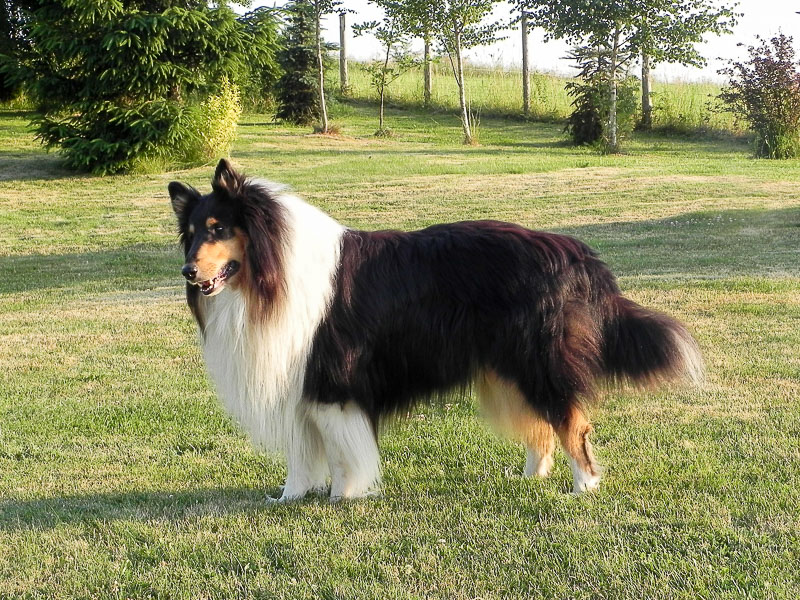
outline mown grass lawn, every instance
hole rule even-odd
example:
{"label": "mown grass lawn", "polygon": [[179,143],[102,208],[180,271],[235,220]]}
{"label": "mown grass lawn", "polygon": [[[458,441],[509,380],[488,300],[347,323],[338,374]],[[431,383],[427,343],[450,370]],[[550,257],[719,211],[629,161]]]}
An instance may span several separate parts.
{"label": "mown grass lawn", "polygon": [[607,470],[599,492],[576,498],[569,494],[571,475],[562,454],[549,481],[522,480],[522,448],[494,436],[481,422],[470,397],[426,409],[388,428],[381,441],[385,481],[380,499],[332,505],[318,499],[289,506],[268,505],[264,495],[277,493],[284,474],[280,462],[254,451],[217,405],[196,345],[194,327],[183,301],[178,249],[165,184],[176,178],[207,189],[212,166],[167,174],[98,178],[67,173],[34,143],[23,114],[0,112],[0,598],[754,598],[800,597],[800,207],[800,161],[755,161],[739,142],[638,137],[629,142],[627,155],[604,157],[563,144],[559,126],[482,119],[480,147],[461,147],[457,122],[450,116],[390,111],[388,125],[399,134],[393,139],[374,139],[375,108],[339,106],[335,118],[345,128],[342,138],[317,137],[257,115],[244,118],[232,158],[248,172],[283,181],[351,227],[414,228],[445,220],[498,218],[579,236],[603,252],[630,297],[683,319],[701,342],[709,370],[705,389],[610,393],[594,411],[596,453]]}

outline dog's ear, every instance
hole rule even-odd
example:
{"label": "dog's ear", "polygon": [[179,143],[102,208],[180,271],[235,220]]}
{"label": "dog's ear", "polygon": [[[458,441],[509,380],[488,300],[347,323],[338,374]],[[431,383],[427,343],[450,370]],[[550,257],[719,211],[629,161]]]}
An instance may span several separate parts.
{"label": "dog's ear", "polygon": [[222,158],[218,164],[212,182],[212,186],[215,192],[225,195],[231,198],[238,196],[245,181],[245,177],[238,172],[233,166],[229,160]]}
{"label": "dog's ear", "polygon": [[168,184],[168,190],[171,200],[172,207],[177,217],[180,218],[188,214],[200,198],[199,192],[192,187],[176,181],[174,181]]}

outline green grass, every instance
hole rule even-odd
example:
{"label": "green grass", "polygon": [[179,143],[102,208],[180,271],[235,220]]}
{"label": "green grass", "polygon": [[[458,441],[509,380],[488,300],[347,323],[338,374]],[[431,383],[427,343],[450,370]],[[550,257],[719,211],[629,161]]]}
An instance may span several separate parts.
{"label": "green grass", "polygon": [[430,407],[388,428],[381,440],[385,494],[379,499],[332,505],[318,499],[289,506],[267,505],[285,475],[279,460],[256,453],[220,409],[204,372],[192,321],[183,301],[178,248],[165,184],[176,178],[207,190],[212,166],[173,173],[100,178],[70,174],[33,142],[22,113],[0,113],[0,498],[0,598],[710,598],[798,598],[800,589],[800,293],[800,161],[753,160],[746,146],[735,141],[633,136],[626,155],[606,156],[564,145],[558,125],[483,118],[480,147],[462,147],[456,117],[389,110],[387,122],[397,137],[377,139],[375,107],[336,106],[333,118],[345,129],[342,137],[315,136],[256,115],[244,117],[232,158],[248,172],[284,182],[349,226],[414,228],[445,220],[493,217],[580,236],[602,252],[631,298],[681,318],[697,336],[706,357],[709,381],[703,389],[608,393],[593,413],[595,449],[606,470],[600,491],[580,498],[571,497],[569,468],[562,453],[548,481],[522,480],[523,449],[488,432],[469,397]]}
{"label": "green grass", "polygon": [[[653,128],[683,133],[709,132],[741,134],[741,129],[735,122],[732,114],[722,110],[715,98],[722,89],[719,85],[707,82],[666,82],[654,81],[652,85]],[[522,117],[522,76],[520,71],[508,71],[498,68],[469,67],[464,73],[471,108],[482,115]],[[549,73],[535,72],[531,76],[531,118],[535,120],[563,122],[572,111],[571,100],[564,87],[569,78]],[[458,111],[458,90],[448,62],[444,59],[434,65],[434,78],[431,103],[435,110]],[[405,73],[387,88],[387,102],[400,107],[418,107],[422,105],[423,94],[421,69],[414,69]],[[372,102],[377,101],[378,95],[370,82],[370,75],[361,63],[350,63],[349,70],[350,98]],[[338,90],[338,79],[330,83]]]}

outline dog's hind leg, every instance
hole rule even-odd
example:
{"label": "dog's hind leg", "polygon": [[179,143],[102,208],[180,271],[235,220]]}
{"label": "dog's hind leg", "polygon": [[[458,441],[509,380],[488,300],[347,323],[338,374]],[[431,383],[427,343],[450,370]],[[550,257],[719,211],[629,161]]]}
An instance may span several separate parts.
{"label": "dog's hind leg", "polygon": [[356,498],[368,495],[377,487],[380,481],[380,470],[379,455],[375,433],[368,417],[356,404],[351,402],[343,406],[339,404],[320,404],[312,408],[309,413],[319,429],[327,457],[331,475],[331,501]]}
{"label": "dog's hind leg", "polygon": [[287,478],[280,500],[282,502],[301,500],[308,492],[319,492],[325,490],[327,486],[328,467],[322,438],[316,424],[306,415],[298,415],[295,420],[291,436],[287,441]]}
{"label": "dog's hind leg", "polygon": [[554,432],[552,427],[545,419],[538,418],[528,426],[526,438],[523,440],[526,446],[526,461],[524,471],[525,477],[548,477],[553,464],[554,438]]}
{"label": "dog's hind leg", "polygon": [[573,487],[574,493],[579,494],[596,488],[600,480],[600,471],[595,462],[588,436],[592,430],[592,427],[581,410],[576,406],[571,406],[561,425],[555,429],[565,451],[568,455],[573,475]]}
{"label": "dog's hind leg", "polygon": [[526,461],[524,471],[525,477],[547,477],[553,464],[554,432],[551,424],[537,414],[525,399],[517,385],[499,377],[492,372],[487,372],[476,379],[476,386],[483,411],[486,417],[495,428],[523,442],[526,448]]}

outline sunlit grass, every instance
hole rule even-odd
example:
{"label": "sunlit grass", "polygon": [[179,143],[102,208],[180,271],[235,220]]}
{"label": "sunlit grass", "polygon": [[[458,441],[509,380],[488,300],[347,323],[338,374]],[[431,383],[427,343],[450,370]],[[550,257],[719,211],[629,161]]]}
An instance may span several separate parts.
{"label": "sunlit grass", "polygon": [[341,136],[319,136],[251,114],[242,119],[232,158],[248,172],[283,182],[351,227],[412,229],[436,222],[475,218],[498,218],[579,236],[602,252],[631,298],[684,320],[701,343],[709,373],[703,389],[607,393],[593,414],[595,451],[607,471],[598,493],[574,499],[566,460],[560,453],[551,480],[522,480],[522,448],[487,431],[468,396],[427,408],[389,427],[381,439],[384,497],[332,506],[318,499],[291,506],[268,505],[264,495],[277,493],[285,472],[279,460],[256,453],[219,407],[203,368],[179,275],[181,261],[165,184],[176,178],[207,191],[213,165],[173,173],[96,178],[64,172],[55,154],[44,154],[25,127],[26,114],[0,114],[0,598],[443,598],[687,598],[797,598],[800,587],[800,353],[800,161],[753,160],[745,144],[734,141],[634,135],[624,156],[603,156],[564,144],[559,125],[482,117],[481,146],[464,148],[455,115],[390,110],[386,119],[396,136],[376,139],[377,110],[371,106],[333,105]]}

